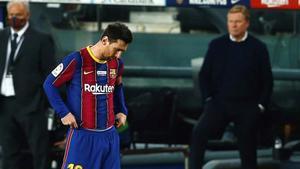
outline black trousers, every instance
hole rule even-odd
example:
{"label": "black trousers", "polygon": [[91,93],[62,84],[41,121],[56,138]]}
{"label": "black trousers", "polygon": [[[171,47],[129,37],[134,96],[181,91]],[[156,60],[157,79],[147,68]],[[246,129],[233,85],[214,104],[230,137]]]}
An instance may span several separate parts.
{"label": "black trousers", "polygon": [[238,147],[240,154],[241,161],[241,165],[242,169],[257,169],[257,157],[256,153],[257,135],[257,130],[258,120],[260,112],[257,104],[253,103],[243,103],[242,101],[234,102],[221,102],[214,100],[210,100],[205,106],[203,112],[193,130],[192,135],[190,151],[190,169],[201,169],[203,165],[204,161],[204,156],[208,139],[211,139],[221,135],[224,131],[226,127],[230,122],[234,122],[235,129],[237,140]]}
{"label": "black trousers", "polygon": [[16,101],[15,97],[8,97],[10,98],[0,97],[0,143],[2,147],[3,153],[3,169],[17,169],[28,168],[28,166],[23,166],[26,164],[22,164],[22,156],[21,152],[24,147],[24,143],[28,146],[33,158],[33,163],[34,169],[47,169],[49,161],[48,158],[48,148],[49,146],[48,141],[47,120],[46,116],[44,112],[22,112],[22,108]]}

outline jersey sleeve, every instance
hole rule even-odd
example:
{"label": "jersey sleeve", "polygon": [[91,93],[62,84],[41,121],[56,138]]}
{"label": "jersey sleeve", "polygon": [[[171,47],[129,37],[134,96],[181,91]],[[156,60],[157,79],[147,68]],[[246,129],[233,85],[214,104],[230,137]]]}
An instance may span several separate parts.
{"label": "jersey sleeve", "polygon": [[116,83],[114,93],[114,112],[117,113],[121,112],[125,114],[126,115],[128,115],[128,111],[125,102],[124,92],[123,88],[122,77],[124,69],[124,65],[122,60],[120,58],[119,60],[118,75],[116,81]]}
{"label": "jersey sleeve", "polygon": [[77,63],[78,63],[78,59],[79,52],[75,52],[65,57],[59,65],[49,74],[44,82],[43,87],[49,101],[49,102],[53,108],[60,118],[62,118],[68,114],[70,112],[68,108],[64,102],[59,92],[59,87],[71,80],[75,71]]}

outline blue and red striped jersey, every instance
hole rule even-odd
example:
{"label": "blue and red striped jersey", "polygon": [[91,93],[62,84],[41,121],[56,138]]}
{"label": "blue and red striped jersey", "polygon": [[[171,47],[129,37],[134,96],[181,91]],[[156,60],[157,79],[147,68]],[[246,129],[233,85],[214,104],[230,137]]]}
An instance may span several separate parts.
{"label": "blue and red striped jersey", "polygon": [[[91,51],[89,46],[78,51],[74,52],[63,58],[62,62],[49,74],[44,83],[44,89],[50,103],[59,116],[62,118],[70,112],[75,116],[77,123],[82,127],[88,129],[104,130],[114,125],[115,118],[115,114],[121,112],[127,115],[128,113],[125,104],[122,82],[122,76],[124,65],[121,59],[114,59],[107,61],[102,61],[96,58]],[[58,89],[64,84],[66,84],[66,101],[63,100]]]}

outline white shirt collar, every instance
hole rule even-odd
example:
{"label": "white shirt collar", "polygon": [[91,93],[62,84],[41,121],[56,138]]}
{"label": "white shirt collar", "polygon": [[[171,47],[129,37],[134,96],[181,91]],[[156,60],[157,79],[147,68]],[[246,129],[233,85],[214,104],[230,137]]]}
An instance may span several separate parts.
{"label": "white shirt collar", "polygon": [[242,42],[246,40],[248,36],[248,32],[246,31],[243,37],[240,41],[237,41],[236,37],[235,39],[230,33],[230,37],[231,41],[236,42]]}
{"label": "white shirt collar", "polygon": [[16,32],[13,28],[10,28],[11,30],[12,35],[15,33],[19,34],[18,35],[17,41],[19,41],[19,40],[23,35],[28,28],[29,26],[29,22],[26,22],[25,26],[23,28]]}

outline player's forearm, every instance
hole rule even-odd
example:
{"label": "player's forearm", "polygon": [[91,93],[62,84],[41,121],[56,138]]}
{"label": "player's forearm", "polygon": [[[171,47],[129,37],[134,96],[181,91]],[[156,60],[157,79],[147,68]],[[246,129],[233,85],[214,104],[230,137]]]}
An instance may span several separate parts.
{"label": "player's forearm", "polygon": [[121,84],[115,86],[114,95],[114,103],[115,113],[117,113],[121,112],[126,115],[128,114],[128,112],[125,102],[125,100],[123,88],[122,82]]}

